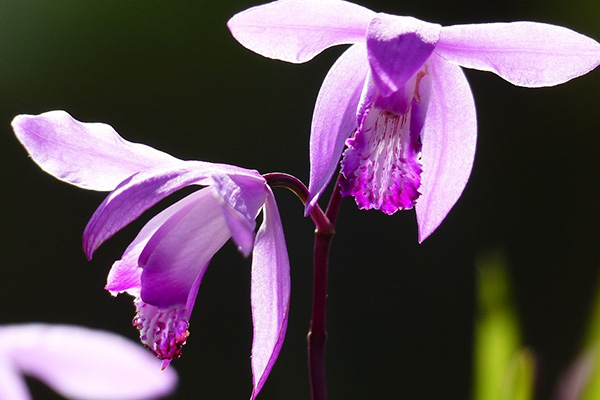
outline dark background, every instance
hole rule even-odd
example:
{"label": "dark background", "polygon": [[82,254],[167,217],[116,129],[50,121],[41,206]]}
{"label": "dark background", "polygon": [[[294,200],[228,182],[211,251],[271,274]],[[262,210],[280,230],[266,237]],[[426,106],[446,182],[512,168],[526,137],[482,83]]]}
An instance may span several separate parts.
{"label": "dark background", "polygon": [[[102,289],[110,266],[130,242],[144,221],[135,222],[103,246],[89,263],[81,251],[81,235],[86,222],[106,194],[81,190],[50,177],[30,161],[12,133],[9,122],[17,114],[63,109],[82,121],[100,121],[112,125],[125,139],[146,143],[182,158],[226,162],[265,172],[284,171],[308,180],[308,140],[312,110],[322,79],[343,48],[329,49],[308,64],[294,65],[265,59],[242,48],[230,35],[225,24],[232,15],[257,3],[242,0],[222,1],[190,0],[150,1],[0,0],[0,106],[1,214],[0,323],[35,321],[78,324],[115,331],[136,340],[137,333],[130,323],[135,310],[128,295],[113,298]],[[441,227],[421,245],[417,244],[417,229],[413,210],[389,217],[377,212],[358,212],[352,199],[344,201],[332,250],[329,291],[327,367],[330,399],[466,399],[470,396],[476,260],[490,250],[501,249],[509,262],[525,343],[539,355],[539,399],[547,398],[557,375],[578,352],[594,291],[600,259],[599,108],[600,70],[556,88],[528,89],[514,87],[491,73],[466,71],[477,103],[479,138],[473,173],[464,193]],[[173,399],[246,399],[251,394],[250,349],[249,260],[244,260],[229,243],[214,259],[203,281],[191,322],[191,333],[182,358],[172,363],[182,379]],[[280,357],[259,399],[309,399],[305,339],[310,317],[312,224],[302,216],[302,206],[289,192],[276,190],[287,238],[292,274],[292,300],[288,333]],[[591,37],[600,38],[600,3],[596,0],[418,1],[363,0],[362,4],[374,10],[415,17],[440,24],[532,20],[567,26]],[[31,382],[37,398],[50,398],[50,392],[41,385]]]}

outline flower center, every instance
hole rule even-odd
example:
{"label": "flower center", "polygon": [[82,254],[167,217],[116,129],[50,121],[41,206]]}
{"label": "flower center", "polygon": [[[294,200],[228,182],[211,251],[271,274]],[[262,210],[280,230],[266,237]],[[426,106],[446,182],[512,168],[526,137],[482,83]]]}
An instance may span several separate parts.
{"label": "flower center", "polygon": [[429,98],[430,78],[426,65],[409,80],[404,88],[386,98],[378,96],[365,113],[354,137],[347,140],[347,147],[341,163],[344,180],[341,187],[343,196],[354,196],[359,209],[377,209],[390,215],[399,210],[411,209],[420,195],[419,191],[422,169],[420,160],[421,154],[421,146],[420,135]]}

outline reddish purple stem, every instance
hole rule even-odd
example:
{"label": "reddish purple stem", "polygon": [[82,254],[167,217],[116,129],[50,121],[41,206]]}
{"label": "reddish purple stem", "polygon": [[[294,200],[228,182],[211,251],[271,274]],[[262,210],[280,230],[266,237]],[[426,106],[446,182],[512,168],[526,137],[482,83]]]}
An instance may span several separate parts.
{"label": "reddish purple stem", "polygon": [[[313,209],[310,215],[315,224],[313,284],[313,304],[310,330],[307,336],[309,369],[312,400],[327,400],[327,394],[325,368],[325,347],[327,338],[326,323],[327,295],[327,285],[329,254],[332,240],[335,233],[334,229],[342,199],[339,187],[339,181],[344,178],[340,175],[336,183],[325,214],[317,204]],[[305,205],[308,197],[308,191],[305,185],[299,180],[291,175],[280,173],[264,174],[264,176],[270,186],[275,187],[284,187],[295,193]]]}

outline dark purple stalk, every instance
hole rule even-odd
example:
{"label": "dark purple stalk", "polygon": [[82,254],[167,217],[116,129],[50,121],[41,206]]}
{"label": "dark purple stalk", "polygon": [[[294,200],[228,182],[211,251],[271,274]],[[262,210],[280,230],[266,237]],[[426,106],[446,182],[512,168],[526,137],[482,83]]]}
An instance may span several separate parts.
{"label": "dark purple stalk", "polygon": [[[340,175],[337,181],[325,214],[317,204],[309,214],[316,225],[314,246],[313,293],[313,302],[311,324],[307,337],[309,369],[312,400],[327,400],[327,394],[325,368],[325,348],[327,337],[326,324],[327,288],[329,253],[334,233],[334,227],[341,204],[342,198],[339,187],[339,181],[344,178]],[[308,197],[308,191],[303,183],[293,176],[281,173],[264,174],[264,176],[270,186],[275,187],[284,187],[294,192],[305,205]]]}

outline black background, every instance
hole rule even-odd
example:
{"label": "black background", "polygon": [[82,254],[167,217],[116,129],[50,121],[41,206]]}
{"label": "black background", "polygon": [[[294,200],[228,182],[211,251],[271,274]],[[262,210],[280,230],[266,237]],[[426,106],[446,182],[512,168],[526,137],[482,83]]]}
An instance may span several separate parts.
{"label": "black background", "polygon": [[[268,172],[285,171],[307,181],[310,118],[321,81],[344,47],[329,49],[307,64],[296,65],[265,59],[242,48],[231,36],[224,24],[234,14],[257,3],[249,1],[164,0],[157,1],[0,0],[0,153],[1,213],[0,323],[36,321],[78,324],[115,331],[136,340],[137,333],[130,323],[135,311],[127,294],[113,299],[103,288],[109,267],[120,255],[150,214],[115,236],[88,262],[81,251],[81,234],[86,222],[106,194],[85,191],[63,183],[40,171],[13,136],[9,123],[16,114],[64,109],[81,121],[100,121],[110,124],[127,140],[146,143],[181,158],[224,162]],[[477,104],[479,136],[473,173],[464,193],[441,227],[421,245],[417,244],[416,219],[412,210],[389,217],[377,212],[359,212],[351,199],[344,201],[332,250],[329,290],[327,368],[330,399],[465,399],[470,396],[476,259],[497,248],[507,255],[525,343],[539,355],[539,399],[548,397],[557,376],[578,351],[594,291],[600,258],[599,109],[600,70],[553,89],[517,89],[491,73],[466,71]],[[173,399],[245,399],[251,392],[250,351],[249,259],[243,259],[229,243],[213,260],[200,289],[183,357],[172,364],[182,379]],[[292,299],[288,332],[283,350],[259,399],[309,399],[305,337],[310,319],[312,227],[292,193],[275,190],[288,242],[292,274]],[[594,0],[421,1],[417,2],[372,0],[361,3],[371,9],[444,24],[531,20],[563,25],[600,39],[600,3]],[[31,381],[36,398],[51,398],[52,394],[40,384]]]}

